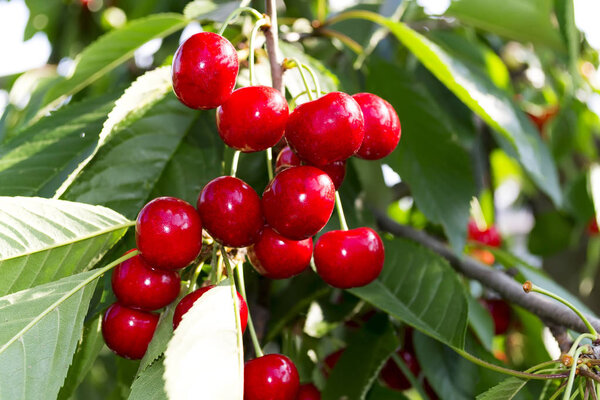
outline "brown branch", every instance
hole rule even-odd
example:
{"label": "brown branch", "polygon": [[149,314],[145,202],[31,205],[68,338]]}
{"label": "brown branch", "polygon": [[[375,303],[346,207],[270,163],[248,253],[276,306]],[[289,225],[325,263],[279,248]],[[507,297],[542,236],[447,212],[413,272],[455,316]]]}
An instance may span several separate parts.
{"label": "brown branch", "polygon": [[283,93],[283,80],[282,78],[283,72],[279,50],[278,41],[278,28],[276,6],[276,0],[265,0],[266,6],[266,13],[270,20],[270,25],[264,32],[266,40],[266,45],[270,63],[272,82],[273,87]]}
{"label": "brown branch", "polygon": [[572,342],[565,327],[556,325],[546,321],[542,321],[547,325],[558,344],[560,349],[562,353],[567,353],[572,345]]}
{"label": "brown branch", "polygon": [[578,370],[580,375],[585,377],[593,379],[595,381],[600,383],[600,376],[594,373],[582,368],[579,368]]}
{"label": "brown branch", "polygon": [[[422,231],[418,231],[408,226],[398,224],[382,212],[375,210],[375,214],[381,229],[397,236],[407,238],[417,242],[445,258],[458,271],[467,277],[478,281],[487,287],[495,291],[505,299],[528,310],[542,319],[554,324],[581,332],[587,332],[585,324],[572,310],[562,304],[535,293],[524,293],[521,284],[503,272],[489,267],[467,256],[458,256],[445,244]],[[596,330],[600,330],[600,320],[591,316],[586,316]]]}

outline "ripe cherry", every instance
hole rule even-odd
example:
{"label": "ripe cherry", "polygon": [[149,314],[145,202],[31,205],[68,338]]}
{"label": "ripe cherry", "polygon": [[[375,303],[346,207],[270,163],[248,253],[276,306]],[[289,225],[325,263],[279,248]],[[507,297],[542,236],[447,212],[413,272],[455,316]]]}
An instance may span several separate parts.
{"label": "ripe cherry", "polygon": [[198,255],[202,246],[202,225],[201,220],[195,208],[185,201],[171,197],[160,197],[146,204],[139,213],[136,223],[136,243],[141,255],[151,267],[163,269],[181,269],[190,264]]}
{"label": "ripe cherry", "polygon": [[319,169],[309,166],[302,166],[289,168],[276,175],[264,191],[262,199],[262,209],[268,224],[278,233],[292,240],[302,240],[312,236],[324,227],[332,214],[335,202],[335,188],[331,179],[326,173]]}
{"label": "ripe cherry", "polygon": [[384,248],[382,240],[376,232],[370,228],[364,227],[345,231],[340,230],[327,232],[320,237],[315,247],[314,254],[314,259],[318,274],[325,282],[334,287],[341,288],[349,288],[367,285],[379,276],[384,264]]}
{"label": "ripe cherry", "polygon": [[600,232],[597,222],[595,217],[591,219],[590,220],[586,228],[587,231],[590,236],[594,236],[599,234]]}
{"label": "ripe cherry", "polygon": [[258,241],[248,249],[248,256],[254,268],[262,275],[271,279],[280,279],[289,278],[302,272],[309,266],[312,254],[313,246],[312,238],[298,241],[288,239],[280,235],[271,228],[267,226],[265,226]]}
{"label": "ripe cherry", "polygon": [[218,131],[224,142],[229,146],[243,152],[255,152],[265,150],[277,144],[283,136],[289,113],[288,105],[284,96],[276,89],[265,86],[252,86],[240,88],[234,91],[229,99],[218,108],[216,114]]}
{"label": "ripe cherry", "polygon": [[475,221],[471,219],[468,224],[468,239],[478,242],[491,247],[500,247],[501,243],[501,236],[493,225],[490,226],[486,229],[480,230]]}
{"label": "ripe cherry", "polygon": [[321,395],[319,391],[313,383],[307,383],[300,385],[296,399],[297,400],[321,400]]}
{"label": "ripe cherry", "polygon": [[141,359],[144,355],[151,340],[154,334],[159,318],[159,314],[137,310],[123,306],[117,302],[108,307],[104,315],[102,326],[102,332],[105,343],[113,352],[122,357],[130,359]]}
{"label": "ripe cherry", "polygon": [[347,159],[355,153],[361,145],[364,135],[364,119],[358,103],[349,95],[339,92],[332,92],[316,100],[299,105],[290,115],[286,127],[285,136],[290,146],[300,158],[312,165],[322,166]]}
{"label": "ripe cherry", "polygon": [[258,238],[264,224],[259,196],[248,184],[237,178],[229,176],[223,176],[212,180],[202,189],[197,202],[197,207],[206,230],[213,238],[224,245],[231,247],[245,247],[254,243]]}
{"label": "ripe cherry", "polygon": [[511,320],[511,309],[509,305],[504,300],[500,299],[486,299],[482,301],[484,305],[487,308],[491,315],[494,323],[494,331],[495,335],[501,335],[507,332],[509,328]]}
{"label": "ripe cherry", "polygon": [[[173,316],[173,329],[175,330],[182,320],[183,316],[204,293],[215,287],[214,285],[204,287],[200,288],[182,298],[176,307]],[[246,303],[241,295],[237,293],[242,332],[244,332],[246,328],[248,316],[248,308]]]}
{"label": "ripe cherry", "polygon": [[251,360],[245,363],[244,374],[244,400],[295,400],[299,389],[299,374],[293,362],[286,356],[279,354],[270,354]]}
{"label": "ripe cherry", "polygon": [[327,173],[332,180],[334,184],[336,191],[340,187],[344,180],[346,172],[346,160],[341,161],[337,161],[331,164],[319,167],[322,170]]}
{"label": "ripe cherry", "polygon": [[173,58],[172,71],[173,90],[182,103],[191,108],[204,110],[215,108],[222,104],[231,96],[236,80],[239,67],[237,54],[235,49],[229,41],[220,35],[210,32],[200,32],[187,39],[177,50]]}
{"label": "ripe cherry", "polygon": [[397,114],[392,106],[385,100],[373,94],[367,93],[359,93],[352,96],[359,104],[364,117],[365,128],[364,139],[356,155],[360,158],[372,160],[380,159],[388,155],[395,149],[399,142],[401,134],[401,125]]}
{"label": "ripe cherry", "polygon": [[[380,377],[386,385],[392,389],[400,391],[407,390],[412,386],[409,380],[398,366],[393,358],[389,358],[380,372]],[[406,365],[414,376],[416,379],[420,372],[420,366],[414,353],[405,349],[401,349],[396,352],[397,354]]]}
{"label": "ripe cherry", "polygon": [[148,264],[144,260],[141,256],[137,255],[117,265],[112,274],[112,289],[120,304],[129,307],[149,311],[157,310],[166,306],[175,300],[179,294],[180,290],[180,275],[175,271],[169,271],[154,269]]}
{"label": "ripe cherry", "polygon": [[290,167],[297,166],[301,166],[301,160],[292,150],[289,146],[285,146],[279,153],[276,160],[276,173],[280,172],[284,169]]}

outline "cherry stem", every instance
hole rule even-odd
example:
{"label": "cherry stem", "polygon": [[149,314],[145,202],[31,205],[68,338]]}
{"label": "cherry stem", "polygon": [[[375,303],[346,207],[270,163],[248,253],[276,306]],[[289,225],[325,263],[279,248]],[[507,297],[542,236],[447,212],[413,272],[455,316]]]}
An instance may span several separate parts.
{"label": "cherry stem", "polygon": [[533,291],[545,295],[554,299],[562,303],[568,307],[576,313],[581,319],[586,326],[589,332],[594,338],[594,340],[598,338],[598,333],[581,311],[578,310],[575,306],[565,299],[553,293],[535,285],[529,281],[526,281],[524,285],[527,288],[526,292]]}
{"label": "cherry stem", "polygon": [[582,352],[589,350],[589,346],[580,346],[576,351],[573,358],[573,364],[571,368],[565,391],[563,396],[563,400],[567,400],[570,398],[573,385],[578,365],[578,359]]}
{"label": "cherry stem", "polygon": [[592,334],[588,333],[585,333],[578,336],[573,343],[568,353],[567,354],[573,357],[577,348],[579,347],[580,342],[584,339],[589,338],[587,339],[595,340],[596,338],[597,337]]}
{"label": "cherry stem", "polygon": [[263,16],[260,12],[255,9],[251,7],[240,7],[233,11],[226,19],[221,27],[217,33],[222,36],[227,27],[233,20],[239,16],[244,12],[247,12],[253,15],[257,19],[263,18]]}
{"label": "cherry stem", "polygon": [[188,294],[195,290],[197,281],[198,278],[204,265],[204,261],[200,261],[202,262],[199,262],[194,271],[194,273],[190,281],[188,288]]}
{"label": "cherry stem", "polygon": [[254,86],[254,76],[255,76],[254,72],[255,56],[255,48],[254,44],[256,40],[257,34],[260,28],[265,25],[269,22],[268,18],[262,18],[262,17],[256,21],[253,27],[249,40],[249,82],[250,86]]}
{"label": "cherry stem", "polygon": [[[304,90],[295,96],[291,99],[290,103],[293,104],[293,105],[295,109],[297,99],[303,95],[307,95],[309,92],[308,90]],[[324,94],[327,92],[321,91],[320,94]]]}
{"label": "cherry stem", "polygon": [[98,269],[91,275],[66,293],[49,306],[41,313],[39,314],[24,327],[0,348],[0,354],[7,350],[12,344],[20,338],[47,315],[55,309],[61,304],[81,289],[83,288],[105,273],[125,261],[139,254],[139,250],[134,250],[113,261],[104,267]]}
{"label": "cherry stem", "polygon": [[267,169],[269,181],[270,181],[273,179],[273,175],[272,156],[272,148],[268,148],[267,150],[266,148],[266,157]]}
{"label": "cherry stem", "polygon": [[249,304],[246,294],[244,277],[243,268],[243,262],[237,265],[236,269],[240,291],[243,298],[246,302],[248,309],[248,326],[254,348],[257,357],[262,357],[264,354],[261,348],[260,343],[257,336],[253,322],[250,311]]}
{"label": "cherry stem", "polygon": [[313,95],[313,89],[311,89],[308,83],[304,70],[305,69],[310,73],[312,78],[315,85],[314,91],[316,91],[318,98],[318,93],[320,93],[320,87],[313,70],[295,58],[289,58],[283,61],[284,68],[289,69],[296,67],[299,72],[304,85],[308,96],[311,101],[315,99]]}
{"label": "cherry stem", "polygon": [[237,296],[237,292],[232,268],[229,262],[226,251],[224,246],[221,246],[221,255],[225,261],[225,264],[229,281],[234,308],[234,314],[236,327],[238,347],[239,363],[241,369],[240,373],[243,375],[244,358],[243,351],[243,343],[241,321],[239,310],[240,310],[239,300]]}
{"label": "cherry stem", "polygon": [[346,221],[344,212],[340,196],[338,191],[336,191],[335,194],[335,202],[340,224],[341,229],[345,231],[350,230]]}
{"label": "cherry stem", "polygon": [[214,284],[218,283],[217,276],[217,247],[216,242],[213,242],[212,256],[211,261],[211,267],[210,280],[212,284]]}
{"label": "cherry stem", "polygon": [[242,153],[238,150],[236,150],[232,158],[231,173],[229,174],[233,177],[237,176],[236,175],[239,161],[240,153]]}

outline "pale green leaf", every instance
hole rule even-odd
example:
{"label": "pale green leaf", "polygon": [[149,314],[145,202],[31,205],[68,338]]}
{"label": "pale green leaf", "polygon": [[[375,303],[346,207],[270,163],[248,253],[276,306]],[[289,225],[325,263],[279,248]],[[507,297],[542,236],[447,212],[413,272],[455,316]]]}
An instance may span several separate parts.
{"label": "pale green leaf", "polygon": [[230,1],[198,0],[189,2],[184,9],[183,14],[190,19],[197,19],[205,21],[215,21],[222,22],[228,17],[230,13],[236,10],[240,5],[241,1]]}
{"label": "pale green leaf", "polygon": [[527,381],[522,379],[511,377],[505,380],[499,384],[491,388],[485,392],[478,395],[476,399],[479,400],[512,400],[521,390],[525,386]]}
{"label": "pale green leaf", "polygon": [[[156,361],[143,371],[138,378],[134,380],[128,399],[131,400],[168,400],[165,390],[165,384],[163,376],[165,370],[163,360],[162,358]],[[197,387],[193,393],[198,393],[204,389],[201,387]]]}

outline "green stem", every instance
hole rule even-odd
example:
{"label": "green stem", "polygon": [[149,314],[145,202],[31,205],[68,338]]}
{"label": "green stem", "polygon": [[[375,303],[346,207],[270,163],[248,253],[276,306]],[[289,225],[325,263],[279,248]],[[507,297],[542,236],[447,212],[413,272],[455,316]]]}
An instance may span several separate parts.
{"label": "green stem", "polygon": [[214,284],[218,283],[217,276],[218,275],[217,268],[217,246],[216,242],[213,242],[212,256],[211,259],[211,266],[210,281],[213,285]]}
{"label": "green stem", "polygon": [[573,358],[573,366],[572,364],[567,384],[566,389],[563,396],[563,400],[567,400],[570,398],[572,389],[574,383],[576,371],[578,366],[578,359],[581,354],[584,350],[588,350],[588,346],[582,346],[577,349]]}
{"label": "green stem", "polygon": [[531,283],[531,288],[530,290],[547,296],[552,298],[562,303],[568,307],[572,310],[579,316],[586,326],[588,330],[594,337],[594,339],[598,338],[598,333],[585,316],[573,305],[565,299],[555,294],[537,286]]}
{"label": "green stem", "polygon": [[273,179],[273,174],[272,155],[272,148],[268,148],[267,150],[266,148],[266,159],[269,182],[270,181]]}
{"label": "green stem", "polygon": [[[224,258],[230,285],[232,299],[233,299],[235,321],[236,325],[237,339],[239,360],[240,366],[244,367],[243,343],[242,332],[240,314],[239,312],[240,306],[238,302],[237,291],[235,285],[235,280],[233,276],[233,271],[229,262],[224,246],[221,246],[221,253]],[[243,370],[241,372],[243,375]]]}
{"label": "green stem", "polygon": [[59,306],[77,292],[105,273],[121,263],[139,254],[139,251],[134,250],[117,259],[104,267],[98,269],[91,275],[62,296],[48,307],[31,321],[0,348],[0,355],[11,345],[20,338],[47,315]]}
{"label": "green stem", "polygon": [[253,8],[249,7],[240,7],[232,12],[226,19],[221,27],[218,32],[219,35],[223,35],[224,32],[228,25],[236,18],[244,12],[248,12],[252,14],[256,19],[260,19],[264,17],[260,12]]}
{"label": "green stem", "polygon": [[304,72],[304,68],[302,67],[302,63],[301,63],[295,58],[289,58],[288,60],[293,62],[298,70],[301,76],[301,78],[306,89],[310,101],[314,100],[313,93],[311,92],[313,92],[309,85]]}
{"label": "green stem", "polygon": [[204,261],[200,262],[199,262],[194,271],[194,273],[188,287],[188,294],[192,292],[196,289],[196,286],[197,280],[202,269],[204,265]]}
{"label": "green stem", "polygon": [[248,326],[253,344],[255,351],[257,357],[262,357],[264,354],[261,348],[255,329],[249,308],[249,306],[246,294],[244,278],[243,267],[243,263],[241,263],[236,266],[239,288],[240,288],[240,292],[248,307]]}
{"label": "green stem", "polygon": [[302,63],[301,62],[301,67],[307,70],[311,76],[315,88],[316,98],[320,97],[321,90],[319,81],[313,69],[306,64]]}
{"label": "green stem", "polygon": [[317,32],[319,34],[328,37],[335,38],[339,40],[351,50],[358,55],[362,54],[364,50],[362,46],[357,42],[353,39],[346,35],[340,32],[333,30],[325,28],[319,28]]}
{"label": "green stem", "polygon": [[[297,99],[303,95],[305,95],[309,93],[308,89],[299,93],[291,99],[290,103],[294,106],[295,109]],[[326,93],[322,91],[317,95],[325,94]]]}
{"label": "green stem", "polygon": [[236,175],[239,161],[240,155],[241,152],[238,150],[236,150],[232,158],[231,173],[229,174],[233,177],[237,176]]}
{"label": "green stem", "polygon": [[341,229],[346,231],[349,229],[345,217],[340,196],[338,191],[336,191],[335,194],[335,199],[336,207],[338,215],[340,221],[340,225]]}
{"label": "green stem", "polygon": [[250,86],[254,86],[254,78],[255,50],[254,45],[258,31],[263,25],[268,22],[268,18],[259,18],[255,23],[252,30],[249,40],[249,82]]}
{"label": "green stem", "polygon": [[589,338],[587,339],[595,340],[596,336],[592,334],[588,333],[584,333],[584,334],[579,335],[574,341],[567,355],[574,356],[576,350],[579,346],[580,342],[584,339]]}
{"label": "green stem", "polygon": [[562,384],[557,390],[548,400],[553,400],[557,399],[560,394],[565,390],[566,385]]}

